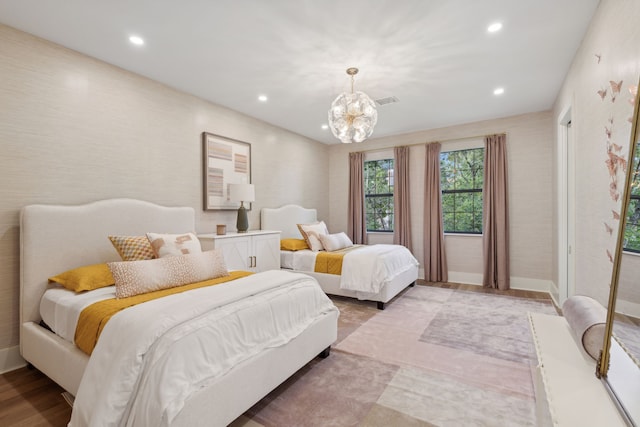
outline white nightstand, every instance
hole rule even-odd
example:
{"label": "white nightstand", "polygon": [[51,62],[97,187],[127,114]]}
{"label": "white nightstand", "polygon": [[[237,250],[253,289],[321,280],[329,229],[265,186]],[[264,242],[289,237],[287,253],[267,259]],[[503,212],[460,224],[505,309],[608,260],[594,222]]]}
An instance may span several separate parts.
{"label": "white nightstand", "polygon": [[223,235],[211,234],[199,234],[198,237],[201,242],[202,250],[209,250],[217,248],[221,249],[223,252],[227,268],[231,270],[241,270],[257,272],[275,269],[280,269],[280,231],[258,230],[251,230],[244,233],[238,233],[234,232]]}

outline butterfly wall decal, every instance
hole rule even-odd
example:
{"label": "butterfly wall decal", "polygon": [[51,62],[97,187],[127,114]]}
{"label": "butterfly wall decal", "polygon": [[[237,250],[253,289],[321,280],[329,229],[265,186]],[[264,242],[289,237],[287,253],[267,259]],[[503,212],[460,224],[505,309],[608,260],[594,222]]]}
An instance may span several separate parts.
{"label": "butterfly wall decal", "polygon": [[598,95],[601,97],[601,101],[602,99],[603,101],[607,94],[607,89],[605,88],[602,89],[597,91]]}
{"label": "butterfly wall decal", "polygon": [[611,102],[615,102],[617,96],[620,92],[622,84],[622,80],[618,82],[612,81],[609,82],[611,87]]}
{"label": "butterfly wall decal", "polygon": [[594,57],[595,55],[598,64],[600,63],[601,59],[601,54],[595,54]]}
{"label": "butterfly wall decal", "polygon": [[611,129],[605,126],[605,134],[607,135],[607,139],[611,139]]}
{"label": "butterfly wall decal", "polygon": [[612,235],[613,230],[614,229],[605,222],[602,224],[604,224],[606,232],[610,235]]}
{"label": "butterfly wall decal", "polygon": [[614,220],[618,220],[620,219],[620,215],[617,211],[613,210],[612,211],[613,218]]}
{"label": "butterfly wall decal", "polygon": [[613,263],[614,261],[613,257],[610,251],[610,250],[607,249],[606,252],[609,259],[609,261]]}

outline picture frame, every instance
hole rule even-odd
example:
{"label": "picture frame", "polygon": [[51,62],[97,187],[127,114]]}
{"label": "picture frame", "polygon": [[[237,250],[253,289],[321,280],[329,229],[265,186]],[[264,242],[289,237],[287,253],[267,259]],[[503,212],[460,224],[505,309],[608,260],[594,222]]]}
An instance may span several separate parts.
{"label": "picture frame", "polygon": [[[203,131],[202,135],[203,157],[203,207],[204,211],[215,210],[237,210],[240,206],[239,202],[230,201],[229,184],[251,184],[251,145],[252,144]],[[247,210],[251,210],[251,202],[245,205]]]}

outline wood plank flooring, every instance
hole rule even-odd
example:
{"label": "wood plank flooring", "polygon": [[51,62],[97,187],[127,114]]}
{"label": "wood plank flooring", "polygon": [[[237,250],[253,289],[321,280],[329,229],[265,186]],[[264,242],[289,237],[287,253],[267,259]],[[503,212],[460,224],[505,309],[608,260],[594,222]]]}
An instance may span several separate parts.
{"label": "wood plank flooring", "polygon": [[[36,369],[29,369],[25,367],[11,372],[0,375],[0,426],[9,427],[17,426],[32,427],[48,426],[59,427],[66,426],[71,416],[71,408],[62,396],[64,390]],[[550,296],[546,293],[518,290],[501,291],[483,288],[479,286],[450,283],[429,283],[419,280],[417,285],[423,285],[485,293],[507,295],[540,300],[549,300]]]}
{"label": "wood plank flooring", "polygon": [[25,367],[0,375],[0,426],[15,426],[34,427],[47,426],[62,427],[67,425],[71,416],[71,408],[62,396],[64,390],[38,370]]}

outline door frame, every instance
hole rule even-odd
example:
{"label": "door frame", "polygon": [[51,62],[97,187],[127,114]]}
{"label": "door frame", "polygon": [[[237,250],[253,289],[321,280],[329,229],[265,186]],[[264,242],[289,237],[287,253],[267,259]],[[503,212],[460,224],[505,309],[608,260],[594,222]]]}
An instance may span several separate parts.
{"label": "door frame", "polygon": [[575,197],[575,127],[571,126],[572,122],[572,110],[570,105],[562,110],[557,123],[558,159],[558,244],[557,248],[558,264],[558,294],[556,303],[560,305],[569,297],[575,294]]}

